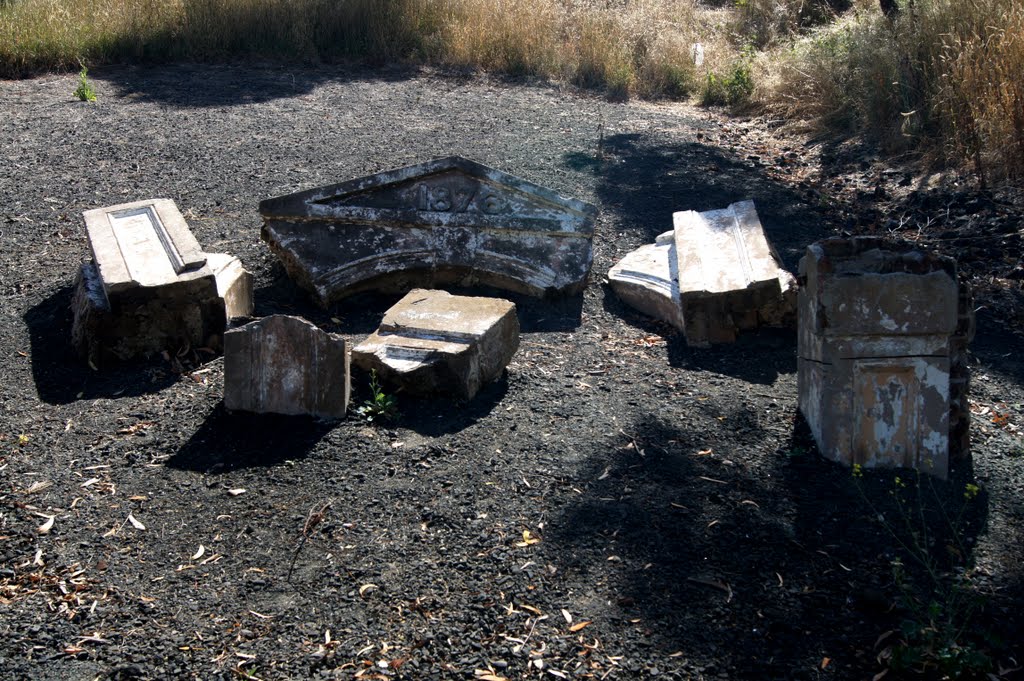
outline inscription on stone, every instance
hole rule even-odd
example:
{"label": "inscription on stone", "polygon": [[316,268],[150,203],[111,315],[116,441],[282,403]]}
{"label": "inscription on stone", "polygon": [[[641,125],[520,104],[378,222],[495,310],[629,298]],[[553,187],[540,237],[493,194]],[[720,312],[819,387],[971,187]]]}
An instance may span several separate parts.
{"label": "inscription on stone", "polygon": [[369,289],[402,291],[414,286],[487,284],[534,295],[553,293],[573,294],[583,289],[592,260],[591,246],[596,209],[588,204],[560,196],[550,190],[463,158],[451,157],[261,202],[260,211],[265,221],[262,235],[296,282],[313,292],[324,306],[354,292]]}

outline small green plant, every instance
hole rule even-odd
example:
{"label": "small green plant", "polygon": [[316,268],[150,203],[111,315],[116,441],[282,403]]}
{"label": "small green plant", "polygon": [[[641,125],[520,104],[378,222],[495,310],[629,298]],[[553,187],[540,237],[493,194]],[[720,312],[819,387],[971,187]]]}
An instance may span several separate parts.
{"label": "small green plant", "polygon": [[387,394],[383,390],[375,370],[371,370],[369,387],[371,391],[371,399],[364,401],[363,405],[357,408],[356,413],[369,422],[390,421],[398,417],[397,400],[394,395]]}
{"label": "small green plant", "polygon": [[702,102],[705,106],[720,105],[736,106],[748,102],[754,90],[754,86],[751,69],[748,61],[744,59],[735,62],[725,74],[708,73],[702,94]]}
{"label": "small green plant", "polygon": [[97,98],[96,94],[92,86],[87,77],[88,69],[83,65],[79,74],[79,83],[78,88],[74,91],[74,96],[83,101],[95,102]]}
{"label": "small green plant", "polygon": [[[940,537],[930,531],[922,490],[921,476],[915,472],[911,482],[897,474],[888,493],[895,506],[895,522],[890,522],[865,492],[865,471],[861,465],[853,464],[852,477],[860,495],[913,564],[913,571],[898,557],[891,562],[893,582],[897,589],[904,614],[901,624],[879,654],[878,660],[894,671],[926,674],[939,673],[935,678],[950,679],[982,678],[994,668],[993,659],[974,642],[980,632],[973,626],[973,617],[984,603],[972,580],[972,559],[964,539],[965,513],[982,491],[978,485],[968,482],[964,487],[959,512],[954,516],[947,515],[937,492],[932,487],[946,537]],[[948,560],[940,560],[933,551],[940,546],[946,550]]]}

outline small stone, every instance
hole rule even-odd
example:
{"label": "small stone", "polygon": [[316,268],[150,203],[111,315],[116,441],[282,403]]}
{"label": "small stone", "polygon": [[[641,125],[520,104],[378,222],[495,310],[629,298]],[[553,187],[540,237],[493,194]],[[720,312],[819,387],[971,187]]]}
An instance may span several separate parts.
{"label": "small stone", "polygon": [[450,394],[463,399],[471,399],[483,385],[498,378],[518,348],[520,328],[514,303],[501,299],[480,297],[454,296],[444,291],[414,289],[389,309],[377,331],[353,349],[353,362],[366,371],[376,371],[383,381],[398,385],[411,395]]}
{"label": "small stone", "polygon": [[350,394],[349,359],[344,338],[321,330],[312,323],[294,316],[273,315],[225,332],[224,340],[224,404],[227,409],[260,413],[305,414],[328,418],[345,418]]}

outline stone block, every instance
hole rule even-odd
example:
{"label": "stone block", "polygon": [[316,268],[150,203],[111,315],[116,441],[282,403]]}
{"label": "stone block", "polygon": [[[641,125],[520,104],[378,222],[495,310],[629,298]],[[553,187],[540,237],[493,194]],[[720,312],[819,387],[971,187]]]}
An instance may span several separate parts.
{"label": "stone block", "polygon": [[953,454],[958,456],[967,445],[965,409],[967,384],[966,349],[972,326],[969,294],[962,292],[953,259],[926,253],[911,245],[866,238],[824,240],[810,246],[800,265],[798,352],[799,405],[823,455],[838,462],[873,467],[911,467],[942,478],[947,477],[953,433]]}
{"label": "stone block", "polygon": [[752,329],[762,323],[769,325],[781,325],[795,306],[795,278],[781,267],[781,262],[765,235],[753,201],[733,203],[726,209],[703,212],[689,211],[673,213],[674,235],[684,329],[688,344],[697,346],[734,341],[737,331]]}
{"label": "stone block", "polygon": [[764,326],[787,326],[795,321],[796,279],[781,267],[780,260],[765,237],[753,201],[743,201],[725,209],[700,213],[689,211],[674,213],[674,230],[660,235],[655,244],[645,246],[629,254],[609,271],[609,282],[618,295],[636,309],[667,322],[683,331],[689,345],[698,346],[735,341],[737,332]]}
{"label": "stone block", "polygon": [[166,199],[154,199],[85,211],[84,215],[93,260],[82,267],[78,275],[73,303],[74,315],[72,341],[77,351],[95,365],[111,359],[124,360],[189,347],[219,349],[228,318],[252,314],[252,278],[235,257],[203,253],[173,201]]}
{"label": "stone block", "polygon": [[325,332],[306,320],[289,315],[273,315],[225,332],[224,338],[224,405],[229,410],[296,415],[306,414],[324,418],[344,419],[350,396],[349,358],[344,337]]}
{"label": "stone block", "polygon": [[367,371],[376,371],[382,381],[401,387],[405,392],[418,395],[447,394],[464,399],[471,399],[483,385],[498,378],[518,348],[520,328],[514,304],[506,300],[481,297],[454,296],[444,291],[415,289],[389,309],[377,331],[353,349],[353,363]]}
{"label": "stone block", "polygon": [[254,309],[253,288],[253,277],[244,267],[238,258],[227,254],[209,253],[207,257],[208,266],[214,272],[218,296],[223,300],[227,320],[251,317]]}
{"label": "stone block", "polygon": [[259,205],[264,221],[262,236],[281,261],[292,279],[312,293],[323,306],[361,290],[405,291],[414,286],[487,284],[532,295],[579,293],[585,285],[592,261],[592,241],[596,208],[508,174],[459,157],[449,157],[264,201]]}

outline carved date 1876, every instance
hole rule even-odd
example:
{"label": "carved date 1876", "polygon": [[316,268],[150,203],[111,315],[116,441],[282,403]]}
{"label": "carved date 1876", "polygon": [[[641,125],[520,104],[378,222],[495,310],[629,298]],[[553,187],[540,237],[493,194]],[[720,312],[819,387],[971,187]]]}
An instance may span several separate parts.
{"label": "carved date 1876", "polygon": [[467,186],[458,187],[439,184],[433,186],[421,183],[416,186],[416,209],[420,211],[450,212],[463,213],[473,207],[481,212],[492,215],[498,214],[504,211],[506,205],[502,197],[485,187],[475,184]]}

